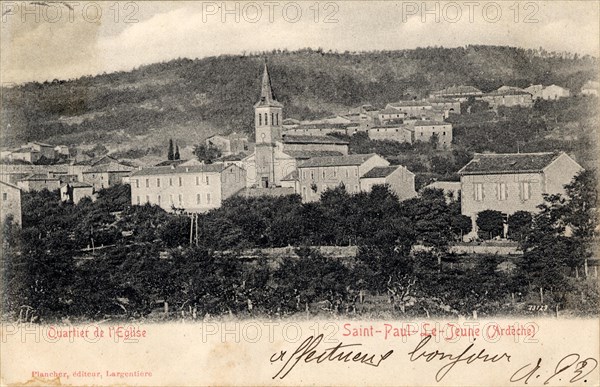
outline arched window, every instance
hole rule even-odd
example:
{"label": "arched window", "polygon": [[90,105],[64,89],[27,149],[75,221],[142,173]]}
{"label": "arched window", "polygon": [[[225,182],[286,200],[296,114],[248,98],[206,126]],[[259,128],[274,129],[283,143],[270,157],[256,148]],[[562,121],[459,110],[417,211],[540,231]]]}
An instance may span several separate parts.
{"label": "arched window", "polygon": [[268,113],[265,113],[264,115],[265,121],[265,125],[268,125]]}

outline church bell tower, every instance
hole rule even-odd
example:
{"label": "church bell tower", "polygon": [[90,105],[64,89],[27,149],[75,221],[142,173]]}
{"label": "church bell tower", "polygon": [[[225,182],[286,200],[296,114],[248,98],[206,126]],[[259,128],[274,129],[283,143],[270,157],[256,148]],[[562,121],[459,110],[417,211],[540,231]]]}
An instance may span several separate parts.
{"label": "church bell tower", "polygon": [[276,100],[272,91],[271,82],[266,63],[265,63],[262,80],[261,92],[259,101],[254,105],[255,113],[255,140],[256,144],[255,153],[255,157],[257,177],[257,186],[266,188],[275,186],[275,151],[276,141],[281,141],[282,137],[283,105]]}

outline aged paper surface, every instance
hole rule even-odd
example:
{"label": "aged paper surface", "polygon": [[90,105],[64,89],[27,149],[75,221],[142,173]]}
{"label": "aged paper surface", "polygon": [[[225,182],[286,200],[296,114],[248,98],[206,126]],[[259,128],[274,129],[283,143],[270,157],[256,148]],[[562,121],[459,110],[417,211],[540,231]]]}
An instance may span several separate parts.
{"label": "aged paper surface", "polygon": [[600,384],[597,197],[600,4],[595,1],[399,1],[264,2],[162,1],[1,1],[1,48],[0,182],[2,206],[0,381],[3,385],[194,386],[209,385],[596,386]]}

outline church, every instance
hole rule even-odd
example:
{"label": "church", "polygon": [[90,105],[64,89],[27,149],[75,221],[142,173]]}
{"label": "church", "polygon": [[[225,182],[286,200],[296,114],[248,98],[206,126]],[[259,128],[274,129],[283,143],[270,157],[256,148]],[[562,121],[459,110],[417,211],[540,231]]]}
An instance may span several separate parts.
{"label": "church", "polygon": [[245,196],[300,194],[304,203],[319,200],[321,194],[328,189],[343,185],[349,193],[369,192],[374,185],[385,184],[397,195],[400,201],[416,196],[414,181],[415,175],[403,166],[393,166],[386,160],[377,154],[348,154],[348,142],[328,135],[306,135],[286,133],[283,127],[283,106],[275,97],[266,63],[263,72],[260,98],[254,106],[255,116],[255,151],[242,160],[246,176]]}
{"label": "church", "polygon": [[265,64],[263,73],[260,98],[254,106],[255,144],[255,151],[242,160],[246,171],[247,180],[246,185],[248,189],[259,188],[273,188],[282,187],[282,182],[287,180],[296,173],[299,162],[315,157],[332,156],[342,156],[348,154],[348,142],[328,136],[316,136],[289,134],[284,133],[283,124],[283,104],[277,101],[273,92],[267,65]]}

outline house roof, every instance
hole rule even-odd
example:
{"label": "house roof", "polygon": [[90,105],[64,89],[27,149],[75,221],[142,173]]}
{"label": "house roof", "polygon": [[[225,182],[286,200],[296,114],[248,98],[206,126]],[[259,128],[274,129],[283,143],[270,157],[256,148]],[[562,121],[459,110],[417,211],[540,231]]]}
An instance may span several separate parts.
{"label": "house roof", "polygon": [[14,153],[38,153],[40,152],[36,150],[29,147],[23,147],[11,152]]}
{"label": "house roof", "polygon": [[30,142],[30,144],[33,144],[45,147],[53,147],[55,146],[46,143],[38,142]]}
{"label": "house roof", "polygon": [[451,124],[446,122],[436,121],[430,120],[432,121],[424,120],[417,120],[419,121],[415,121],[414,126],[434,126],[451,125]]}
{"label": "house roof", "polygon": [[282,181],[294,181],[298,180],[298,172],[296,169],[289,174],[285,176],[285,177],[280,180]]}
{"label": "house roof", "polygon": [[498,89],[498,90],[487,93],[482,96],[497,96],[516,95],[531,95],[531,93],[524,90],[510,89]]}
{"label": "house roof", "polygon": [[43,174],[30,174],[23,178],[19,181],[30,181],[49,180],[54,180],[58,181],[60,179],[47,176],[49,175]]}
{"label": "house roof", "polygon": [[335,156],[340,156],[344,155],[340,152],[332,151],[327,151],[310,150],[306,151],[284,151],[284,153],[296,159],[305,160],[316,157]]}
{"label": "house roof", "polygon": [[[167,166],[175,165],[176,166],[186,162],[188,160],[165,160],[155,165],[156,167]],[[213,136],[212,136],[210,137],[215,137]]]}
{"label": "house roof", "polygon": [[565,152],[545,152],[543,153],[528,153],[506,154],[475,154],[473,159],[457,172],[461,175],[500,174],[509,173],[539,173],[546,167]]}
{"label": "house roof", "polygon": [[394,166],[376,167],[370,170],[361,177],[363,178],[384,178],[390,175],[399,168],[402,166],[396,165],[392,165]]}
{"label": "house roof", "polygon": [[73,165],[88,166],[93,166],[102,163],[119,162],[117,159],[109,155],[104,155],[106,156],[101,156],[93,158],[86,160],[84,160],[73,163]]}
{"label": "house roof", "polygon": [[448,87],[438,91],[434,92],[434,94],[450,95],[457,94],[468,94],[466,93],[478,94],[482,91],[472,86],[461,85],[459,86],[454,86]]}
{"label": "house roof", "polygon": [[93,188],[93,185],[83,182],[73,182],[69,183],[66,183],[61,186],[61,188],[68,185],[72,187],[73,188]]}
{"label": "house roof", "polygon": [[431,188],[432,189],[441,189],[450,191],[450,190],[454,191],[462,189],[461,188],[461,182],[447,181],[436,181],[424,187],[423,189]]}
{"label": "house roof", "polygon": [[403,114],[403,112],[402,112],[397,109],[391,108],[387,108],[380,111],[379,114]]}
{"label": "house roof", "polygon": [[369,154],[356,154],[340,156],[335,156],[315,157],[302,162],[298,166],[298,168],[315,167],[342,166],[357,166],[363,164],[367,160],[372,157],[376,156],[376,154],[373,153]]}
{"label": "house roof", "polygon": [[142,176],[165,175],[175,174],[196,173],[220,173],[225,169],[229,167],[221,163],[217,163],[215,164],[206,164],[195,166],[190,166],[186,167],[180,166],[174,166],[152,167],[146,168],[133,172],[131,176]]}
{"label": "house roof", "polygon": [[92,173],[113,172],[129,172],[135,169],[135,168],[120,163],[110,162],[112,163],[102,164],[96,165],[85,171],[82,173]]}
{"label": "house roof", "polygon": [[388,106],[397,107],[402,107],[423,106],[431,106],[431,103],[427,101],[421,101],[408,100],[404,101],[401,101],[390,103],[389,102]]}
{"label": "house roof", "polygon": [[0,180],[0,183],[7,186],[20,191],[22,189],[20,188],[19,187],[4,181]]}
{"label": "house roof", "polygon": [[332,144],[347,145],[349,142],[342,140],[329,136],[320,136],[302,135],[298,135],[284,134],[283,137],[283,142],[288,144],[295,143],[300,143],[323,144]]}

